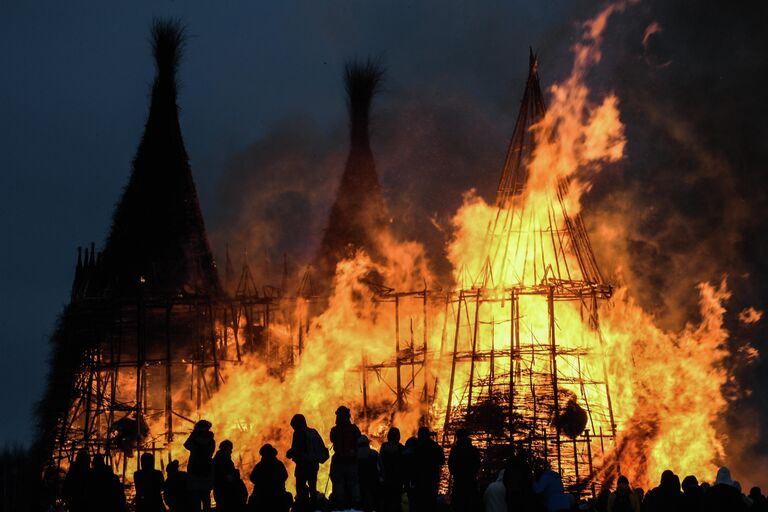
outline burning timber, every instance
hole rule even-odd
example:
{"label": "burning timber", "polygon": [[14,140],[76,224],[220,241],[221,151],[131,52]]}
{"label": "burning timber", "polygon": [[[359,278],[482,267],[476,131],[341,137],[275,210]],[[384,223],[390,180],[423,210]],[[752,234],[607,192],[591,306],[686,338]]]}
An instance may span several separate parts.
{"label": "burning timber", "polygon": [[[483,455],[487,481],[513,451],[525,450],[559,470],[568,488],[583,493],[601,483],[604,471],[615,471],[609,457],[616,435],[610,392],[596,351],[602,345],[597,304],[613,293],[599,271],[580,214],[569,214],[569,182],[562,179],[529,201],[529,165],[536,143],[535,128],[546,113],[535,57],[531,55],[529,75],[492,211],[473,257],[456,267],[455,289],[447,291],[427,286],[390,285],[380,268],[390,246],[385,207],[368,138],[369,109],[383,73],[372,63],[348,65],[345,76],[350,118],[350,153],[313,273],[305,273],[294,290],[256,285],[246,261],[236,285],[221,287],[210,250],[178,121],[175,78],[184,34],[178,25],[159,23],[154,28],[154,50],[158,70],[148,119],[128,185],[116,211],[103,254],[97,255],[94,246],[78,256],[72,295],[55,335],[51,379],[41,411],[41,442],[53,467],[65,469],[80,448],[102,454],[127,484],[142,452],[154,451],[162,463],[185,456],[177,443],[214,400],[243,401],[233,383],[256,359],[267,368],[268,397],[279,387],[298,382],[307,351],[318,336],[343,337],[350,333],[323,334],[331,323],[326,313],[334,308],[366,309],[377,329],[371,339],[354,339],[354,363],[341,366],[342,381],[353,383],[354,397],[333,389],[314,405],[320,410],[334,401],[349,403],[363,429],[375,440],[394,422],[410,431],[423,424],[437,430],[446,449],[459,428],[468,428]],[[251,441],[267,437],[241,417],[232,416],[217,424],[227,433],[251,433],[235,444],[243,453],[240,463],[249,470],[258,447]],[[290,417],[280,409],[264,425],[277,433]],[[350,303],[341,301],[345,272],[351,275]],[[227,253],[227,281],[233,281],[230,258]],[[363,258],[360,275],[350,271]]]}

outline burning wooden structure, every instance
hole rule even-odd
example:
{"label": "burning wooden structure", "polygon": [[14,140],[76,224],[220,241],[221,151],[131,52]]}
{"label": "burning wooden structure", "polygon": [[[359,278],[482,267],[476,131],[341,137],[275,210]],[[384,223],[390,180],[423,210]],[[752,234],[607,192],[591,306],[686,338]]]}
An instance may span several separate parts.
{"label": "burning wooden structure", "polygon": [[41,443],[50,456],[49,464],[66,468],[79,449],[105,454],[107,460],[123,478],[137,468],[139,451],[160,451],[179,433],[188,433],[194,411],[214,393],[221,382],[220,365],[237,362],[245,352],[257,352],[279,360],[281,349],[270,341],[269,323],[281,313],[277,308],[279,289],[257,289],[246,263],[236,289],[228,295],[222,288],[208,243],[178,119],[175,77],[184,41],[184,30],[174,22],[156,22],[153,28],[153,48],[157,69],[146,127],[135,158],[131,178],[116,209],[104,252],[97,254],[94,244],[83,252],[79,250],[70,303],[65,309],[54,337],[54,355],[48,389],[41,406]]}
{"label": "burning wooden structure", "polygon": [[[140,451],[157,451],[162,462],[181,456],[175,437],[186,434],[205,406],[226,383],[223,368],[236,372],[247,355],[260,357],[280,384],[299,364],[316,318],[329,304],[329,284],[339,263],[361,248],[375,262],[387,249],[379,238],[387,233],[388,221],[368,137],[369,108],[383,72],[373,63],[348,65],[346,79],[350,118],[350,154],[316,263],[318,278],[306,273],[294,292],[256,285],[246,261],[236,285],[221,286],[208,242],[178,121],[175,78],[184,34],[178,25],[159,22],[154,29],[154,50],[158,68],[149,116],[127,188],[115,212],[112,229],[102,255],[92,246],[78,257],[71,299],[57,328],[49,389],[41,407],[41,441],[53,466],[65,468],[80,448],[102,453],[124,481],[137,466]],[[532,213],[520,199],[525,193],[536,124],[546,115],[534,57],[497,194],[495,216],[488,222],[480,263],[457,270],[455,291],[388,288],[385,278],[373,270],[362,277],[378,318],[388,318],[387,357],[362,348],[353,366],[339,370],[357,375],[361,395],[350,403],[371,434],[385,422],[410,415],[414,423],[439,429],[443,446],[448,448],[458,428],[467,428],[482,451],[488,478],[515,449],[526,448],[561,472],[570,489],[584,492],[595,482],[599,464],[616,435],[608,385],[591,352],[601,342],[597,304],[612,294],[599,271],[580,215],[568,215],[568,182],[561,181],[541,198],[543,207]],[[236,281],[227,252],[226,281]]]}

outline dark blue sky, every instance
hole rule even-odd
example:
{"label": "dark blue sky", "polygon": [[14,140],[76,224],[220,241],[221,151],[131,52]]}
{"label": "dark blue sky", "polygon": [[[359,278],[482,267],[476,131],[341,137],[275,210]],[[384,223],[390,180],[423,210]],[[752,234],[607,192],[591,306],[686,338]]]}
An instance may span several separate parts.
{"label": "dark blue sky", "polygon": [[[226,241],[237,249],[287,251],[299,258],[313,250],[346,153],[344,101],[340,75],[346,58],[379,55],[388,67],[387,87],[374,106],[372,143],[386,196],[410,236],[425,241],[439,263],[442,233],[433,227],[430,216],[443,226],[470,186],[491,195],[501,166],[527,70],[528,45],[540,51],[543,86],[564,77],[571,59],[568,49],[579,32],[578,23],[593,16],[603,3],[585,0],[487,1],[128,2],[44,2],[0,1],[0,230],[4,242],[0,255],[0,443],[29,442],[33,433],[32,408],[44,385],[49,335],[68,296],[78,245],[104,241],[114,205],[128,179],[131,161],[141,136],[154,69],[148,42],[149,25],[154,16],[174,16],[185,21],[190,36],[180,71],[181,123],[213,249],[220,260]],[[735,313],[748,304],[763,310],[768,304],[760,283],[768,281],[766,150],[768,109],[766,60],[765,1],[731,9],[719,1],[647,0],[611,20],[606,35],[604,60],[589,79],[596,91],[616,90],[629,140],[625,162],[598,176],[585,205],[587,223],[606,212],[626,211],[633,221],[628,228],[629,266],[644,282],[634,290],[640,302],[670,327],[678,327],[695,307],[694,283],[730,273]],[[766,449],[763,416],[768,404],[768,379],[760,361],[738,378],[755,392],[736,402],[729,419],[749,430],[759,420],[761,437],[751,440]],[[643,32],[653,20],[664,29],[643,46]],[[761,349],[757,333],[734,330],[735,344],[749,338]],[[598,261],[610,251],[594,240]]]}

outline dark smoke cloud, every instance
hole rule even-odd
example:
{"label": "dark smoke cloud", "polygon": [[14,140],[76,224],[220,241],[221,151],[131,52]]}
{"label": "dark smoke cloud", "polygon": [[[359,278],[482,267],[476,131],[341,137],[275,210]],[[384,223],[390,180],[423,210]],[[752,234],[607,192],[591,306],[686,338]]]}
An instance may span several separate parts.
{"label": "dark smoke cloud", "polygon": [[[610,19],[602,61],[589,79],[596,93],[617,93],[628,140],[626,160],[596,175],[593,188],[585,198],[584,216],[592,232],[598,260],[612,280],[626,282],[639,302],[671,330],[697,319],[695,284],[702,281],[718,282],[727,273],[734,298],[728,303],[732,356],[728,362],[739,377],[725,391],[734,399],[724,425],[733,433],[726,460],[745,473],[758,463],[757,454],[768,452],[768,434],[764,426],[768,389],[762,357],[748,364],[744,344],[748,341],[766,351],[764,321],[749,326],[738,322],[737,315],[744,307],[768,308],[763,283],[768,282],[765,213],[768,199],[766,177],[768,103],[764,92],[768,71],[760,50],[766,46],[764,5],[758,1],[729,8],[722,2],[653,1],[639,4]],[[592,1],[562,11],[533,41],[514,38],[497,26],[505,18],[492,9],[478,9],[468,16],[460,39],[443,41],[440,50],[427,47],[433,34],[452,30],[458,13],[414,5],[429,22],[413,23],[426,47],[413,47],[414,59],[404,61],[397,41],[384,58],[390,69],[386,90],[373,109],[372,145],[384,190],[400,236],[424,242],[436,273],[444,276],[448,268],[443,252],[449,220],[465,191],[473,187],[488,199],[493,195],[524,82],[528,43],[541,52],[541,72],[544,88],[566,75],[571,59],[568,49],[579,29],[575,22],[598,10]],[[280,123],[231,159],[221,181],[214,240],[220,255],[226,240],[238,251],[288,253],[296,264],[309,261],[321,236],[347,150],[345,119],[340,117],[328,127],[300,121]],[[341,18],[332,21],[319,14],[320,26],[338,46],[351,49],[372,21]],[[366,41],[360,51],[376,50],[375,41]],[[384,14],[378,22],[385,27],[393,21]],[[339,112],[344,107],[339,79]],[[608,228],[620,225],[626,228],[612,233]],[[744,463],[744,454],[756,454]]]}

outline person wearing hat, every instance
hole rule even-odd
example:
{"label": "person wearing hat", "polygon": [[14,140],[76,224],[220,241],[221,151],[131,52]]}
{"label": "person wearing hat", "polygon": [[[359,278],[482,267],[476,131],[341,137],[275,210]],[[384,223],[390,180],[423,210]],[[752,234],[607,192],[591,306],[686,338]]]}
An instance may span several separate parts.
{"label": "person wearing hat", "polygon": [[442,447],[431,438],[435,435],[427,426],[422,426],[418,430],[416,443],[414,449],[413,464],[414,464],[412,480],[414,503],[410,510],[416,510],[420,512],[436,510],[441,470],[445,462],[445,457]]}
{"label": "person wearing hat", "polygon": [[201,503],[203,510],[207,511],[211,510],[211,491],[213,482],[212,467],[212,459],[216,446],[213,432],[211,430],[212,423],[203,419],[196,423],[193,430],[183,445],[190,453],[187,468],[189,490],[195,505],[199,508]]}
{"label": "person wearing hat", "polygon": [[267,512],[287,512],[292,504],[292,495],[286,491],[285,486],[288,476],[285,466],[277,457],[278,451],[270,444],[264,444],[259,451],[261,458],[260,462],[256,464],[251,473],[249,478],[254,487],[249,503],[252,509]]}
{"label": "person wearing hat", "polygon": [[342,405],[336,411],[336,419],[335,426],[330,429],[330,439],[333,445],[334,453],[331,459],[330,476],[333,488],[331,498],[332,505],[337,510],[348,509],[360,502],[360,494],[358,478],[357,449],[357,443],[361,433],[359,429],[351,420],[350,410]]}

